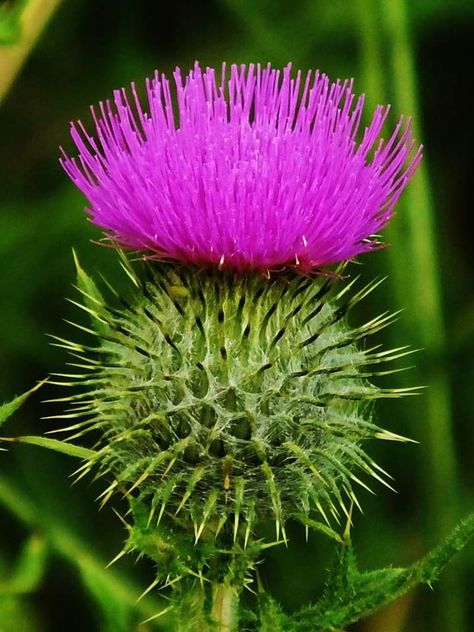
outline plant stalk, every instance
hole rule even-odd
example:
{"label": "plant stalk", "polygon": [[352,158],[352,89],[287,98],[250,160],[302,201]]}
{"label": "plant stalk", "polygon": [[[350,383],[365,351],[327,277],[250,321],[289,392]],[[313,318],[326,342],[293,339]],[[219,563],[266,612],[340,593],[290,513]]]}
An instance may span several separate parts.
{"label": "plant stalk", "polygon": [[237,613],[238,599],[238,594],[234,587],[227,583],[217,583],[213,586],[212,595],[212,608],[211,615],[215,625],[214,632],[233,632],[237,630],[238,617]]}

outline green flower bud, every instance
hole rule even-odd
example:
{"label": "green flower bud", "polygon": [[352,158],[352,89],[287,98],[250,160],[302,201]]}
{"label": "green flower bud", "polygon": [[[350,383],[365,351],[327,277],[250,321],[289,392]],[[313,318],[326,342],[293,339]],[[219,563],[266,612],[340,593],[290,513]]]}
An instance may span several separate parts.
{"label": "green flower bud", "polygon": [[337,523],[356,501],[355,487],[367,487],[367,475],[385,483],[385,474],[363,450],[367,438],[401,439],[396,435],[381,429],[372,421],[372,402],[378,398],[402,395],[405,391],[381,389],[368,380],[375,374],[366,367],[395,359],[407,351],[366,349],[358,343],[390,323],[394,316],[384,314],[354,329],[347,322],[348,311],[379,284],[378,280],[351,294],[354,281],[343,286],[340,277],[304,277],[290,271],[266,278],[261,275],[197,269],[163,263],[148,263],[137,273],[123,256],[122,262],[133,285],[132,299],[118,308],[107,304],[91,280],[79,269],[79,286],[93,324],[94,346],[82,347],[74,343],[67,344],[86,370],[73,381],[82,391],[71,395],[69,415],[85,418],[72,426],[74,433],[99,433],[99,449],[82,470],[94,469],[112,482],[101,497],[105,503],[115,490],[127,495],[134,513],[127,547],[150,555],[157,563],[159,577],[167,584],[174,577],[220,574],[222,556],[239,553],[247,560],[237,572],[244,576],[268,541],[267,523],[274,522],[276,540],[286,540],[285,524],[292,519],[337,538]]}

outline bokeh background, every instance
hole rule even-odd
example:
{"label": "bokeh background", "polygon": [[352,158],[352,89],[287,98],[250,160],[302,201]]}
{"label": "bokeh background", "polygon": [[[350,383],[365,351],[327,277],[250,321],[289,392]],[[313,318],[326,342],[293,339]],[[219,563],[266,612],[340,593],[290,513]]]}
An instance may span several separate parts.
{"label": "bokeh background", "polygon": [[[156,68],[170,72],[177,64],[187,69],[197,58],[204,65],[271,61],[276,66],[292,61],[296,68],[319,68],[334,78],[356,77],[356,90],[366,92],[368,105],[391,102],[394,115],[413,115],[417,137],[425,146],[425,161],[398,207],[398,212],[385,236],[391,247],[365,257],[351,270],[367,280],[385,273],[389,279],[361,308],[355,320],[387,310],[404,309],[401,320],[379,337],[386,345],[411,345],[422,350],[414,357],[415,368],[391,379],[391,384],[428,386],[420,397],[389,401],[378,407],[380,423],[397,433],[409,435],[420,444],[373,446],[372,453],[395,477],[397,495],[379,487],[376,496],[363,495],[364,515],[356,514],[353,535],[362,564],[368,568],[409,563],[422,555],[473,507],[474,403],[474,287],[472,236],[472,68],[474,33],[474,3],[469,0],[212,0],[169,3],[155,0],[62,0],[0,106],[0,402],[11,398],[52,372],[64,371],[65,354],[46,335],[77,336],[64,319],[77,319],[76,309],[63,298],[74,297],[73,246],[91,273],[103,273],[115,284],[123,282],[113,252],[90,243],[99,233],[84,219],[84,201],[58,167],[58,145],[69,147],[68,122],[76,118],[88,119],[88,106],[135,79],[139,83]],[[144,600],[137,611],[131,606],[153,573],[146,561],[121,560],[107,572],[103,567],[118,552],[125,537],[124,528],[109,506],[100,512],[94,501],[102,486],[88,480],[72,485],[73,461],[37,448],[18,446],[0,454],[0,632],[106,631],[166,629],[166,619],[140,626],[139,622],[162,607],[159,594]],[[422,587],[352,630],[368,632],[468,632],[474,629],[474,546],[457,557],[433,591]],[[270,552],[263,568],[264,581],[290,610],[318,596],[329,559],[326,542],[315,537],[306,544],[299,529],[292,529],[289,549]],[[47,385],[1,430],[4,435],[39,434],[55,426],[42,418],[59,411],[43,401],[59,395],[53,385]],[[29,2],[0,2],[0,76],[8,71],[3,50],[23,36],[15,18]]]}

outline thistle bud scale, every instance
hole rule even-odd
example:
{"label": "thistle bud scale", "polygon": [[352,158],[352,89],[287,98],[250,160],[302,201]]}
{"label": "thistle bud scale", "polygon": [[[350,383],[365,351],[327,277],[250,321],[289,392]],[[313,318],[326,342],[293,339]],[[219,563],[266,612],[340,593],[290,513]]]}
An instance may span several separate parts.
{"label": "thistle bud scale", "polygon": [[163,264],[144,264],[145,273],[137,275],[124,257],[135,291],[129,305],[118,310],[108,305],[90,283],[82,292],[96,329],[96,345],[86,349],[82,366],[90,369],[76,378],[85,391],[71,395],[72,411],[87,418],[79,424],[81,434],[91,430],[100,431],[100,449],[85,469],[96,468],[114,481],[102,498],[106,501],[115,489],[124,492],[141,515],[140,544],[151,524],[154,544],[160,524],[161,550],[173,550],[177,532],[194,533],[195,539],[245,548],[263,536],[262,528],[270,520],[275,523],[277,539],[285,536],[285,524],[290,518],[338,537],[332,527],[356,500],[355,487],[365,486],[367,475],[383,481],[381,470],[364,451],[364,440],[383,435],[372,419],[372,400],[395,393],[372,385],[367,366],[391,360],[393,354],[361,349],[356,342],[385,326],[392,318],[384,315],[356,328],[349,327],[347,315],[351,308],[377,285],[377,281],[351,295],[352,282],[342,288],[338,278],[309,278],[289,272],[272,278]]}

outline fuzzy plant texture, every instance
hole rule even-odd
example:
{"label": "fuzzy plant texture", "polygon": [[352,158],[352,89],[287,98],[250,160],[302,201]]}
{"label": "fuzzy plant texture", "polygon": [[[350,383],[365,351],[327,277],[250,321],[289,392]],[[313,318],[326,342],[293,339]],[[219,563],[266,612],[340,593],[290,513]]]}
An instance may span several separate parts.
{"label": "fuzzy plant texture", "polygon": [[[80,306],[90,315],[90,325],[79,324],[92,338],[88,345],[57,339],[72,353],[75,372],[60,375],[66,389],[65,442],[44,439],[42,444],[83,458],[80,476],[92,471],[108,481],[101,498],[104,504],[117,492],[130,502],[124,551],[148,555],[156,564],[156,579],[148,588],[166,589],[170,604],[162,613],[173,617],[172,629],[183,630],[332,630],[353,622],[420,581],[432,581],[448,556],[440,554],[424,574],[387,568],[376,577],[358,572],[349,541],[352,508],[360,506],[356,491],[378,482],[389,486],[389,475],[365,452],[370,439],[404,440],[391,430],[376,425],[372,402],[413,392],[374,386],[371,378],[394,371],[382,365],[409,353],[405,348],[384,350],[367,340],[394,320],[387,312],[356,328],[347,321],[351,310],[380,283],[348,281],[348,260],[379,245],[375,233],[389,221],[395,204],[422,157],[411,136],[410,123],[400,120],[385,142],[379,137],[389,108],[378,107],[366,129],[360,129],[364,98],[354,99],[351,82],[334,82],[319,73],[293,76],[289,65],[283,71],[258,66],[222,68],[219,81],[214,70],[195,65],[184,81],[176,69],[174,94],[166,77],[157,73],[146,84],[147,109],[143,108],[134,84],[129,98],[123,89],[93,113],[95,133],[91,136],[80,122],[71,126],[78,157],[61,156],[64,169],[89,200],[88,217],[104,230],[105,240],[115,248],[131,289],[121,297],[109,286],[105,294],[77,263]],[[306,531],[318,531],[335,540],[337,568],[319,604],[289,618],[262,588],[257,568],[267,547],[287,542],[286,527],[289,521],[299,522]],[[245,586],[258,593],[253,606],[238,604]],[[95,442],[92,448],[79,448],[73,441],[89,433]],[[463,545],[464,532],[450,541],[451,554]]]}

